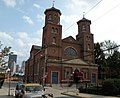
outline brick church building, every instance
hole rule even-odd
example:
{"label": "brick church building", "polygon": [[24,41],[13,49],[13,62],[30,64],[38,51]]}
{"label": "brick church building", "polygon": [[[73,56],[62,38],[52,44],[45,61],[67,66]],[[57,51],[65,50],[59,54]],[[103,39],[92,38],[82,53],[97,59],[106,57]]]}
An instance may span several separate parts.
{"label": "brick church building", "polygon": [[83,19],[82,19],[77,22],[78,28],[78,34],[76,35],[76,39],[71,36],[65,37],[67,38],[62,39],[62,24],[61,26],[60,21],[61,12],[60,10],[55,8],[56,7],[52,7],[50,8],[45,10],[44,15],[45,13],[45,24],[43,28],[42,42],[42,46],[39,46],[33,45],[30,52],[30,56],[28,60],[26,61],[25,70],[25,82],[29,82],[46,83],[51,85],[54,84],[68,83],[68,81],[72,81],[71,78],[72,74],[76,69],[80,71],[78,72],[81,72],[82,81],[88,81],[92,83],[97,83],[98,79],[98,65],[94,64],[94,39],[93,35],[90,31],[90,29],[91,21],[83,17]]}

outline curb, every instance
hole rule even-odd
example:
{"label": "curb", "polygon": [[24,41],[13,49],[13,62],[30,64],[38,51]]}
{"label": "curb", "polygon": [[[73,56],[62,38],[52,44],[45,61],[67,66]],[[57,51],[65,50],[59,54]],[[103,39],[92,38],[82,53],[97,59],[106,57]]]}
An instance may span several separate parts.
{"label": "curb", "polygon": [[80,94],[75,93],[77,94],[68,94],[67,92],[64,92],[60,94],[67,95],[72,97],[81,98],[92,98],[90,97],[86,97],[80,96]]}

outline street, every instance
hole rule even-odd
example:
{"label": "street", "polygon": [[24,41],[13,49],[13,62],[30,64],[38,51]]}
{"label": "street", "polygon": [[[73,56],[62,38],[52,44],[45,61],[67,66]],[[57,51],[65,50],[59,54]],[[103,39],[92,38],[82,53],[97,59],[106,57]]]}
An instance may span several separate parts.
{"label": "street", "polygon": [[[120,97],[109,96],[97,95],[92,94],[78,93],[77,95],[76,90],[76,88],[74,84],[72,87],[68,87],[64,85],[64,86],[61,87],[60,85],[56,84],[57,85],[52,85],[52,87],[48,86],[45,86],[45,93],[52,93],[53,94],[53,98],[120,98]],[[11,81],[10,90],[10,96],[8,96],[9,92],[8,94],[9,90],[9,86],[8,82],[5,82],[1,89],[0,90],[0,98],[15,98],[13,95],[15,91],[14,92],[15,88],[17,82],[15,82]],[[75,97],[70,97],[73,96]],[[51,97],[46,97],[49,98]]]}
{"label": "street", "polygon": [[[17,82],[13,82],[13,80],[10,84],[10,96],[8,96],[9,89],[9,85],[8,82],[5,82],[1,89],[0,90],[0,98],[15,98],[13,95],[15,87]],[[53,93],[54,97],[55,98],[76,98],[74,97],[67,96],[65,95],[60,94],[68,89],[67,88],[63,90],[63,88],[62,90],[59,86],[56,86],[52,87],[45,87],[45,93]],[[50,98],[49,96],[48,98]]]}

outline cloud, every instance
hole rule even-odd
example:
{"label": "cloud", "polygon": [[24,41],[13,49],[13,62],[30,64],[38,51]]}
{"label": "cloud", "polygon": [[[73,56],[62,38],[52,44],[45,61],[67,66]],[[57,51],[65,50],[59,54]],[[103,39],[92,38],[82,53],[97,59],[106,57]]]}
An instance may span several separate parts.
{"label": "cloud", "polygon": [[16,8],[17,11],[25,15],[28,15],[28,13],[23,10],[19,9],[21,8]]}
{"label": "cloud", "polygon": [[19,32],[18,35],[19,38],[23,40],[24,39],[28,38],[29,37],[27,33],[25,32]]}
{"label": "cloud", "polygon": [[21,64],[22,61],[27,59],[29,56],[30,50],[33,44],[34,45],[39,45],[40,47],[41,43],[41,40],[38,35],[41,35],[40,36],[42,39],[42,35],[39,34],[41,34],[40,32],[42,31],[40,30],[37,31],[32,33],[33,35],[33,33],[38,36],[36,36],[32,37],[34,36],[30,35],[30,33],[26,32],[15,32],[16,34],[16,36],[14,36],[14,33],[6,32],[0,32],[0,39],[1,43],[5,46],[9,46],[12,47],[11,50],[14,54],[17,54],[18,58],[18,64]]}
{"label": "cloud", "polygon": [[119,27],[120,23],[119,21],[120,13],[118,13],[118,11],[120,8],[120,6],[116,6],[119,4],[120,4],[120,1],[119,0],[113,1],[115,0],[106,0],[102,2],[101,2],[99,6],[98,5],[97,9],[92,10],[87,16],[89,16],[92,21],[91,29],[93,34],[94,34],[95,38],[94,36],[95,42],[103,42],[105,40],[109,40],[114,41],[118,43],[120,42],[119,38],[118,37],[120,36],[116,36],[119,34]]}
{"label": "cloud", "polygon": [[32,5],[38,9],[40,9],[40,6],[38,4],[34,4]]}
{"label": "cloud", "polygon": [[76,14],[76,13],[80,15],[81,13],[85,12],[88,7],[89,6],[88,1],[84,0],[69,0],[67,5],[65,5],[65,7],[67,11],[67,13],[72,14]]}
{"label": "cloud", "polygon": [[37,14],[37,20],[40,21],[44,21],[44,16],[43,16],[39,14]]}
{"label": "cloud", "polygon": [[3,0],[6,6],[9,7],[14,7],[16,4],[16,0]]}
{"label": "cloud", "polygon": [[25,44],[22,39],[17,39],[17,44],[18,42],[19,47],[24,48]]}
{"label": "cloud", "polygon": [[62,21],[68,24],[72,24],[77,22],[80,18],[78,15],[74,15],[70,14],[72,15],[62,15],[61,18]]}
{"label": "cloud", "polygon": [[9,40],[13,40],[13,37],[8,34],[9,33],[4,32],[0,32],[0,38],[3,38]]}
{"label": "cloud", "polygon": [[9,33],[5,32],[0,32],[0,40],[4,45],[5,46],[10,46],[11,47],[14,40],[14,39]]}
{"label": "cloud", "polygon": [[25,23],[26,22],[31,25],[35,24],[34,23],[29,16],[24,16],[22,17],[24,21],[25,19]]}
{"label": "cloud", "polygon": [[23,0],[2,0],[7,7],[14,7],[18,4],[21,4],[19,5],[24,4],[25,1]]}

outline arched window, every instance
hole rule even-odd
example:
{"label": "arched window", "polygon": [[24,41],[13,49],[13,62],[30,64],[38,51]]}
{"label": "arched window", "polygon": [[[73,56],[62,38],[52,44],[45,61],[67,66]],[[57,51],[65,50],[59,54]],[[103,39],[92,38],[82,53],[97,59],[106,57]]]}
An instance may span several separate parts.
{"label": "arched window", "polygon": [[58,31],[57,27],[55,30],[55,33],[59,32]]}
{"label": "arched window", "polygon": [[51,13],[50,15],[49,13],[48,20],[52,20],[52,18]]}
{"label": "arched window", "polygon": [[75,49],[71,47],[68,47],[70,48],[66,48],[64,51],[64,54],[68,56],[71,56],[76,57],[77,55],[77,53]]}
{"label": "arched window", "polygon": [[57,38],[53,37],[52,42],[52,44],[56,44],[56,39]]}
{"label": "arched window", "polygon": [[52,28],[51,33],[56,34],[58,31],[58,29],[53,27]]}
{"label": "arched window", "polygon": [[88,44],[87,47],[88,50],[90,50],[90,44]]}
{"label": "arched window", "polygon": [[82,31],[86,31],[86,26],[84,25],[82,25]]}
{"label": "arched window", "polygon": [[53,26],[51,32],[52,33],[56,32],[55,31]]}

